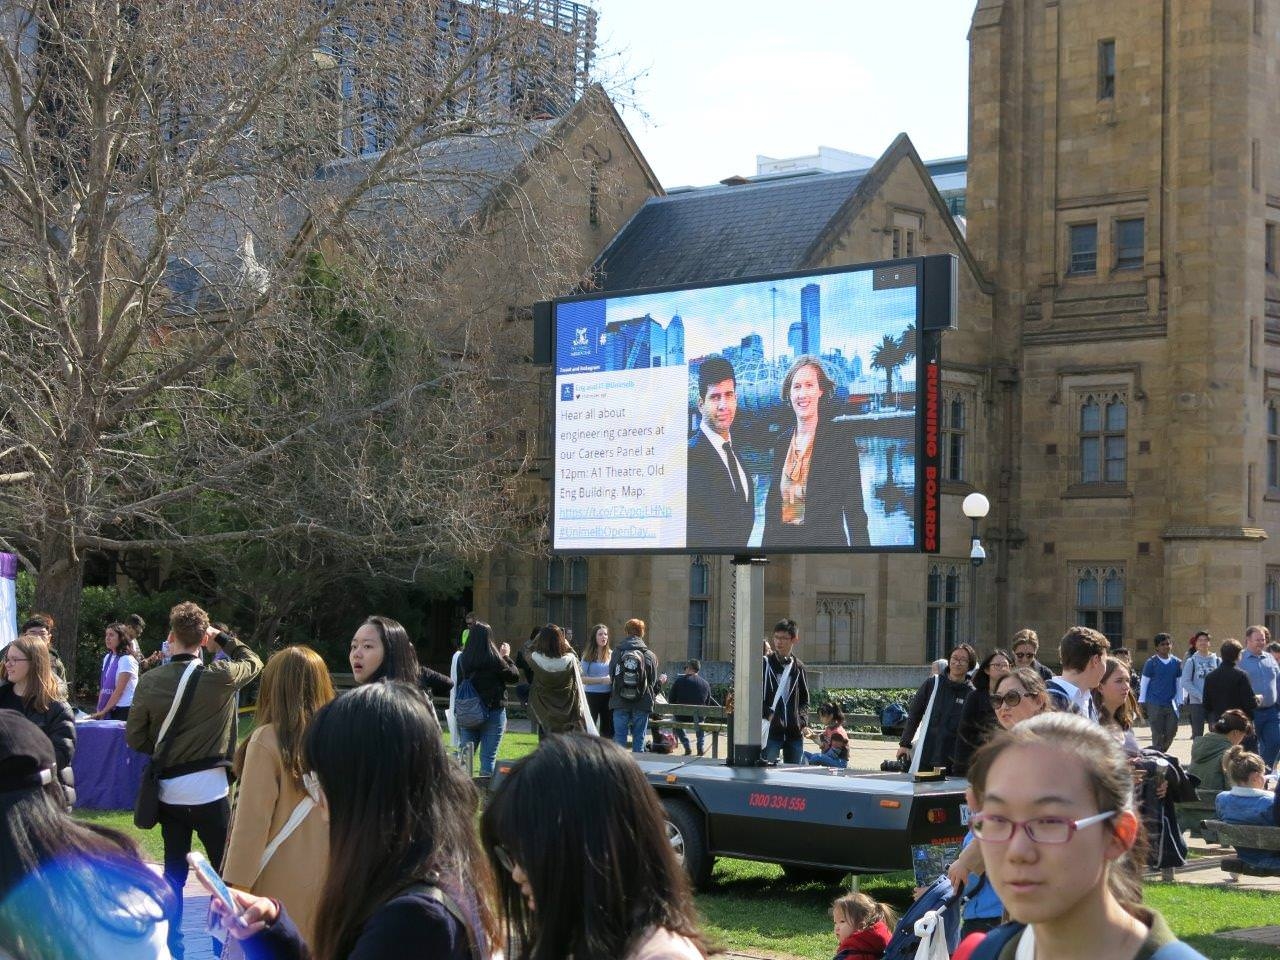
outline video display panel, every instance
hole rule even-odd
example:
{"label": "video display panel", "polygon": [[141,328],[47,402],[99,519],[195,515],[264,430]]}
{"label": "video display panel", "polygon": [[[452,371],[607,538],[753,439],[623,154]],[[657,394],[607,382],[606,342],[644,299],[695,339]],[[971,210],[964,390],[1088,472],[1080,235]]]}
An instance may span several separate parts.
{"label": "video display panel", "polygon": [[938,334],[920,335],[922,261],[918,259],[708,285],[567,298],[553,303],[555,394],[553,418],[552,549],[557,552],[748,554],[936,550]]}

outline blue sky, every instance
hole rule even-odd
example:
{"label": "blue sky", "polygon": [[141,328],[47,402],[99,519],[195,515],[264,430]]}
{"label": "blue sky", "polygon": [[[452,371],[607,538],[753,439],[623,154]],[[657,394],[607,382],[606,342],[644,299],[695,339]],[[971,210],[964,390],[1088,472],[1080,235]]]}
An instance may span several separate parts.
{"label": "blue sky", "polygon": [[597,73],[619,102],[626,123],[664,186],[711,184],[733,174],[754,175],[757,154],[785,157],[815,153],[819,144],[877,157],[899,132],[907,132],[925,160],[963,154],[966,148],[968,30],[976,0],[825,0],[585,0],[600,13]]}

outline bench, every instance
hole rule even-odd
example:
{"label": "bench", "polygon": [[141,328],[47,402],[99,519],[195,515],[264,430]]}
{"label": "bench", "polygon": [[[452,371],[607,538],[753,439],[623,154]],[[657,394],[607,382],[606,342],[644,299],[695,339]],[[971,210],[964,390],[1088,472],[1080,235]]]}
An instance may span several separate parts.
{"label": "bench", "polygon": [[[1280,827],[1229,823],[1218,820],[1205,820],[1203,826],[1217,834],[1218,842],[1224,846],[1243,847],[1280,853]],[[1264,877],[1280,876],[1280,868],[1266,868],[1250,865],[1238,857],[1225,857],[1221,864],[1221,869],[1230,873]]]}
{"label": "bench", "polygon": [[1209,842],[1216,842],[1216,838],[1205,833],[1204,823],[1214,817],[1216,812],[1215,807],[1216,791],[1198,789],[1196,793],[1197,797],[1196,801],[1177,802],[1175,806],[1179,825],[1193,837],[1199,837]]}

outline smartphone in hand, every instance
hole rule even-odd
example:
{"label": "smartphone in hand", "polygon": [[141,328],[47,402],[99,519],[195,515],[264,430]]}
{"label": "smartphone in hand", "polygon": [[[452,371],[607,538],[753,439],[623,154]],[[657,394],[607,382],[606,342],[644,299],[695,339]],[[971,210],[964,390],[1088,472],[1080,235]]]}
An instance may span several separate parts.
{"label": "smartphone in hand", "polygon": [[203,854],[197,851],[193,851],[187,854],[188,863],[195,871],[198,879],[211,895],[222,903],[229,918],[238,918],[241,912],[240,908],[228,887]]}

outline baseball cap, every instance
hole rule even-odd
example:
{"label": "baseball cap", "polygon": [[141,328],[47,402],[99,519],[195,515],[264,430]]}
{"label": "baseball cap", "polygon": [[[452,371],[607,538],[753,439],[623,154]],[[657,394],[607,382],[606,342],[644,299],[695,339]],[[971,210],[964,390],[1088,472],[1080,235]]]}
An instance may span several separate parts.
{"label": "baseball cap", "polygon": [[39,789],[53,781],[57,762],[52,745],[47,736],[33,723],[14,710],[0,710],[0,793]]}

